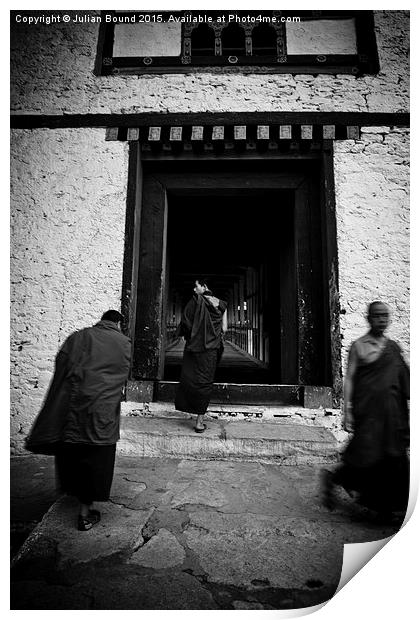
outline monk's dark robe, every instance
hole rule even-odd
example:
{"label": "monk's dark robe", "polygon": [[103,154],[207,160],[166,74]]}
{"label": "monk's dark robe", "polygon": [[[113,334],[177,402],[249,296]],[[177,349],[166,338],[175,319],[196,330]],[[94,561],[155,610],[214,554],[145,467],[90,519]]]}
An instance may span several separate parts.
{"label": "monk's dark robe", "polygon": [[57,442],[64,442],[107,445],[114,443],[119,439],[119,419],[122,388],[128,376],[130,365],[131,348],[129,339],[120,332],[116,324],[110,321],[101,321],[96,325],[79,331],[69,336],[56,357],[55,372],[44,403],[27,439],[26,448],[31,451],[46,454],[54,454]]}
{"label": "monk's dark robe", "polygon": [[108,499],[113,475],[116,443],[119,437],[120,406],[123,386],[129,374],[131,353],[130,340],[120,332],[116,323],[104,320],[91,327],[76,332],[67,339],[56,357],[55,372],[43,406],[34,423],[26,442],[26,447],[30,452],[55,455],[57,472],[61,490],[76,496],[84,503],[89,504],[94,500],[101,501]]}
{"label": "monk's dark robe", "polygon": [[196,414],[204,414],[210,401],[216,368],[223,352],[222,333],[223,314],[227,306],[226,302],[219,300],[219,307],[214,307],[209,298],[213,294],[209,291],[202,295],[195,295],[187,304],[183,312],[178,332],[186,341],[183,358],[181,376],[175,399],[175,409]]}
{"label": "monk's dark robe", "polygon": [[337,472],[335,481],[348,489],[360,492],[360,501],[367,506],[376,510],[404,510],[407,506],[409,483],[409,469],[407,451],[409,443],[409,415],[407,402],[409,398],[409,372],[397,343],[389,339],[380,355],[373,363],[358,365],[354,379],[352,401],[353,405],[354,433],[343,455],[344,466]]}

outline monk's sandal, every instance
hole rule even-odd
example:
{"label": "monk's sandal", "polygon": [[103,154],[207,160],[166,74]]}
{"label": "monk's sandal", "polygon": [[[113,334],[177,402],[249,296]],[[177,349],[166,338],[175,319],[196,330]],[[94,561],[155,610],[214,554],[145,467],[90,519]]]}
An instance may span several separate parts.
{"label": "monk's sandal", "polygon": [[100,515],[99,511],[95,510],[90,510],[88,515],[84,517],[81,515],[78,516],[78,531],[88,531],[96,524],[100,521]]}

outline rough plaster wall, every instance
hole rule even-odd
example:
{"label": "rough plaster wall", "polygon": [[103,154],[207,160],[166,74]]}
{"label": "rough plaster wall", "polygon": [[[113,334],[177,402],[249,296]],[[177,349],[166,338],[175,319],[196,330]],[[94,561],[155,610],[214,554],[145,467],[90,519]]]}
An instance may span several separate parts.
{"label": "rough plaster wall", "polygon": [[340,301],[342,314],[341,319],[341,328],[343,339],[343,361],[346,366],[348,347],[352,341],[367,331],[368,326],[365,319],[367,304],[375,300],[383,300],[391,306],[392,322],[388,335],[399,342],[408,358],[409,345],[409,130],[384,127],[364,127],[359,141],[336,141],[334,151],[339,271]]}
{"label": "rough plaster wall", "polygon": [[12,132],[11,153],[11,311],[12,425],[11,432],[14,444],[21,442],[42,402],[52,374],[55,354],[66,337],[74,330],[96,322],[105,309],[120,308],[124,241],[128,154],[126,142],[105,142],[105,131],[101,129],[89,130],[71,129],[65,130],[16,130]]}
{"label": "rough plaster wall", "polygon": [[11,48],[11,73],[13,80],[11,95],[12,112],[54,114],[167,112],[236,111],[341,111],[394,112],[408,111],[409,87],[408,78],[409,11],[377,11],[375,15],[376,33],[380,59],[380,74],[358,78],[348,75],[250,75],[213,73],[191,74],[98,77],[93,74],[98,36],[99,24],[57,24],[29,26],[14,24]]}

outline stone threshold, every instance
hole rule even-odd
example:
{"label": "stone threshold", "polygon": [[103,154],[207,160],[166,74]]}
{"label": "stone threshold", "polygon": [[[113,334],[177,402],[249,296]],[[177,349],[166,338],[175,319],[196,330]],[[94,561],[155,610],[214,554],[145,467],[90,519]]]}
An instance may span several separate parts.
{"label": "stone threshold", "polygon": [[[215,403],[210,403],[206,415],[206,419],[213,419],[230,422],[239,422],[287,424],[314,426],[329,430],[340,444],[347,440],[348,435],[342,428],[342,417],[340,409],[318,408],[309,409],[301,406],[280,405],[230,405]],[[121,407],[122,417],[167,418],[185,420],[193,420],[195,416],[175,410],[173,402],[148,402],[144,403],[134,402],[122,402]]]}
{"label": "stone threshold", "polygon": [[194,422],[186,413],[183,417],[179,415],[153,416],[122,416],[119,449],[120,454],[127,456],[179,458],[198,460],[219,459],[242,460],[293,465],[302,465],[337,462],[339,453],[339,443],[329,430],[321,427],[302,424],[270,422],[254,423],[247,421],[234,421],[207,417],[207,430],[203,433],[194,432]]}

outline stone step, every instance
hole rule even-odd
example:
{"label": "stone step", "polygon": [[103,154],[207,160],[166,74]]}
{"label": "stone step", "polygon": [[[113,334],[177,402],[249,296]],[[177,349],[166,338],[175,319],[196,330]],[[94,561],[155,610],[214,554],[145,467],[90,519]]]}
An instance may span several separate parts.
{"label": "stone step", "polygon": [[321,427],[279,422],[247,421],[229,421],[218,419],[206,420],[207,428],[203,434],[195,433],[193,429],[194,421],[187,417],[121,416],[121,438],[119,444],[119,451],[122,455],[145,457],[167,457],[197,460],[206,459],[222,459],[279,463],[287,465],[301,465],[337,462],[338,457],[338,442],[330,431]]}

